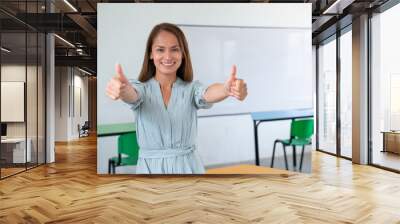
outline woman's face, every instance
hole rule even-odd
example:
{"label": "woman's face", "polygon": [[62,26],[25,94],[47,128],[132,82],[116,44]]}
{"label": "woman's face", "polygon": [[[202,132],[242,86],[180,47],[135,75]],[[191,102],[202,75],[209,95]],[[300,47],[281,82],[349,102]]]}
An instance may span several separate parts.
{"label": "woman's face", "polygon": [[154,64],[156,68],[156,74],[158,73],[164,75],[175,75],[180,66],[182,62],[182,56],[183,58],[182,50],[179,45],[177,37],[173,34],[166,31],[162,31],[154,38],[150,56],[150,59],[153,59]]}

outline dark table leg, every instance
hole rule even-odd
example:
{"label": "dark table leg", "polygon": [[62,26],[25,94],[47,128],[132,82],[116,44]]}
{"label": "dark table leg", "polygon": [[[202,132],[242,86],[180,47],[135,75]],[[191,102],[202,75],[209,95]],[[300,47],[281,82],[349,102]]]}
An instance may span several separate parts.
{"label": "dark table leg", "polygon": [[293,167],[295,170],[297,161],[296,156],[296,146],[295,145],[291,146],[293,147],[293,166],[295,167]]}
{"label": "dark table leg", "polygon": [[253,121],[254,128],[255,144],[255,163],[258,167],[260,165],[259,158],[258,142],[258,126],[256,121]]}
{"label": "dark table leg", "polygon": [[386,144],[385,137],[385,133],[383,133],[383,150],[380,152],[386,152]]}

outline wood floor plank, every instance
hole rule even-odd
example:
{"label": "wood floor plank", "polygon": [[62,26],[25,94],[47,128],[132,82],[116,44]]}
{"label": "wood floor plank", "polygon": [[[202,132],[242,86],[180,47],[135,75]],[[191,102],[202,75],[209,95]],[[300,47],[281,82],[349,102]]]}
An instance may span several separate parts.
{"label": "wood floor plank", "polygon": [[274,174],[244,175],[166,176],[153,177],[128,175],[109,176],[96,174],[96,137],[90,137],[67,143],[56,144],[56,163],[42,166],[0,181],[0,223],[213,223],[400,223],[400,175],[372,167],[353,164],[349,161],[337,158],[318,152],[313,152],[313,174],[303,174],[274,170]]}

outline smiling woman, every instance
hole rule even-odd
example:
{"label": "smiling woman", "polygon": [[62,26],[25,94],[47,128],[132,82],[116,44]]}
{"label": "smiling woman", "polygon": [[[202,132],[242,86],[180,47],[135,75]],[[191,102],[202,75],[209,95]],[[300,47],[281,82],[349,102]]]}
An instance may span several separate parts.
{"label": "smiling woman", "polygon": [[139,156],[136,173],[141,174],[201,174],[205,173],[204,167],[196,152],[197,120],[197,110],[209,108],[215,103],[223,100],[230,96],[243,100],[247,95],[246,82],[236,79],[236,66],[232,66],[231,75],[225,83],[214,83],[207,88],[197,81],[192,82],[193,78],[193,71],[186,39],[182,31],[175,24],[162,23],[155,26],[151,32],[147,42],[143,65],[138,80],[128,80],[125,76],[120,65],[116,66],[116,74],[109,82],[106,89],[107,95],[114,100],[120,99],[131,106],[132,110],[136,113],[136,130],[139,147]]}

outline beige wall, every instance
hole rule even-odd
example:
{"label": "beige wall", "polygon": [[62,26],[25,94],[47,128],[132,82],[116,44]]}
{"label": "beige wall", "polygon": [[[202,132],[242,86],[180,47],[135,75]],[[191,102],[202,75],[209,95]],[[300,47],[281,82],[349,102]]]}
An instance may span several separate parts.
{"label": "beige wall", "polygon": [[78,124],[83,125],[88,119],[88,77],[75,68],[69,67],[56,67],[55,74],[55,137],[55,141],[69,141],[78,138]]}
{"label": "beige wall", "polygon": [[[44,109],[44,96],[45,92],[44,85],[44,81],[41,67],[33,66],[27,66],[19,64],[5,64],[1,66],[1,81],[21,81],[26,83],[26,113],[27,119],[23,122],[7,122],[7,137],[12,138],[25,138],[26,133],[27,138],[31,140],[31,150],[32,162],[36,162],[37,156],[36,152],[39,148],[40,152],[40,155],[43,155],[44,147],[45,122]],[[39,156],[40,162],[44,162],[42,156]],[[1,110],[7,110],[7,108],[1,108]]]}
{"label": "beige wall", "polygon": [[[27,104],[27,126],[28,136],[34,133],[34,136],[36,136],[37,128],[37,112],[38,100],[37,87],[36,66],[28,66],[26,71],[25,66],[21,65],[2,65],[1,70],[1,81],[21,81],[27,83],[27,99],[26,98]],[[7,129],[7,135],[10,137],[25,137],[25,123],[19,122],[9,122]],[[39,108],[43,108],[43,100],[39,100]],[[41,68],[39,67],[38,73],[41,74]],[[27,81],[24,79],[26,78],[25,74],[27,70]],[[0,108],[4,110],[8,108]]]}

